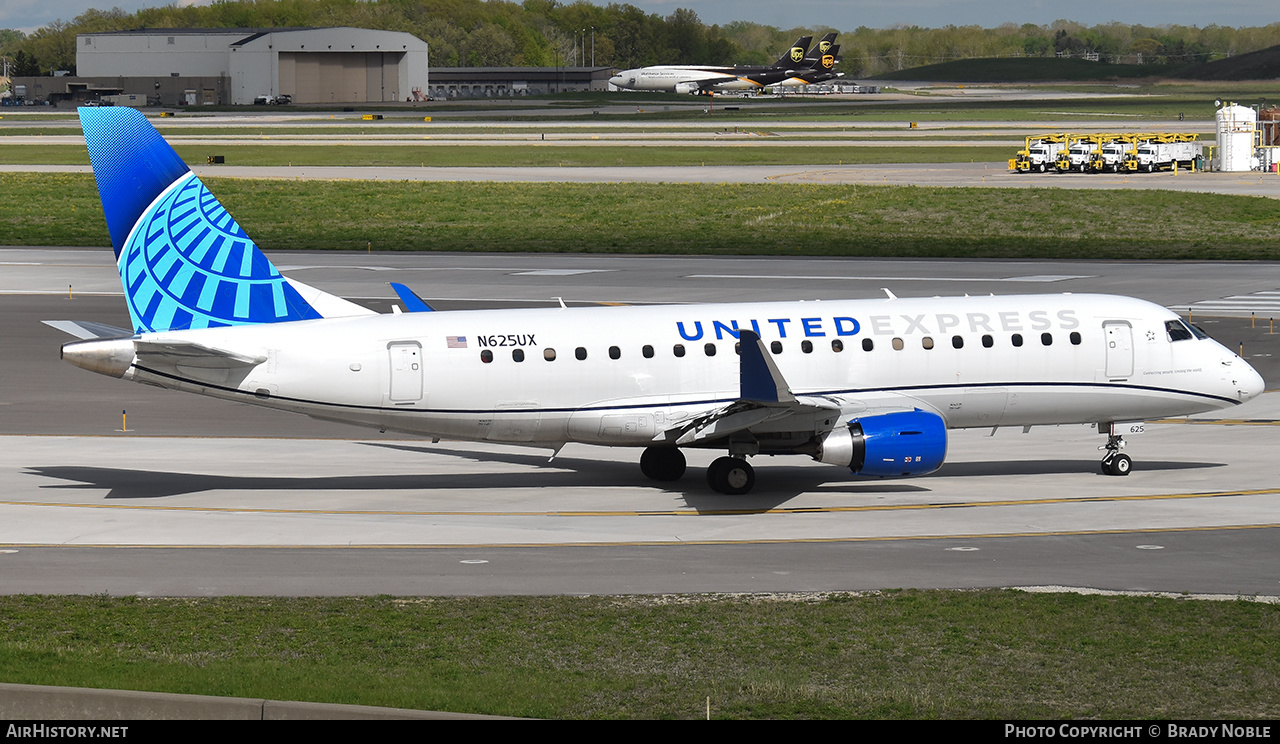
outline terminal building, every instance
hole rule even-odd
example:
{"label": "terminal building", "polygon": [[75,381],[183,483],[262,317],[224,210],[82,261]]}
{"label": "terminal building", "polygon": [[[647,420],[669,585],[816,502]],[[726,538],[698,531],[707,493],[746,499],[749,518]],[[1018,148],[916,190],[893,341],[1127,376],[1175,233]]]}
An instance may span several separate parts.
{"label": "terminal building", "polygon": [[567,92],[606,91],[614,69],[610,67],[453,67],[431,69],[430,95],[436,99],[506,98]]}
{"label": "terminal building", "polygon": [[27,97],[36,100],[90,100],[113,94],[144,97],[147,104],[168,106],[213,105],[242,105],[285,96],[299,104],[360,103],[423,100],[428,96],[428,44],[409,33],[345,27],[324,28],[206,29],[149,29],[77,35],[77,77],[26,78]]}

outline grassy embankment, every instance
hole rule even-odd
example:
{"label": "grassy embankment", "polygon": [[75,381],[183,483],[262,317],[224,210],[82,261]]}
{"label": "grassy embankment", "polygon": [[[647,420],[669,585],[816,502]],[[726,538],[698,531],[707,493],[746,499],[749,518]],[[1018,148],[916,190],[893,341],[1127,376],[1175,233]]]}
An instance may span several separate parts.
{"label": "grassy embankment", "polygon": [[[273,250],[314,249],[363,250],[370,243],[378,250],[591,252],[636,253],[1134,259],[1280,259],[1280,214],[1274,199],[1147,190],[1121,191],[897,187],[833,185],[454,183],[208,179],[209,187],[262,247]],[[6,193],[6,209],[0,213],[0,244],[100,246],[108,242],[94,181],[88,174],[0,174],[0,193]]]}
{"label": "grassy embankment", "polygon": [[888,592],[876,595],[780,600],[738,597],[328,598],[117,599],[102,597],[0,597],[0,679],[16,682],[319,701],[552,718],[699,718],[709,696],[712,716],[730,718],[1275,718],[1280,711],[1280,607],[1256,603],[1035,594],[1009,591]]}

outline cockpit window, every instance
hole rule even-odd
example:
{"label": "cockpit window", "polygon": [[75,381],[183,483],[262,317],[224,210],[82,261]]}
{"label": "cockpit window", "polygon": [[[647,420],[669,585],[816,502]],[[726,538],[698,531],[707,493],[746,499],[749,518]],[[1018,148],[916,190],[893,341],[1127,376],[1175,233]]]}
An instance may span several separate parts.
{"label": "cockpit window", "polygon": [[1175,342],[1183,340],[1189,340],[1193,338],[1192,332],[1183,324],[1181,320],[1170,320],[1165,323],[1166,332],[1170,341]]}
{"label": "cockpit window", "polygon": [[1197,325],[1184,321],[1184,325],[1186,325],[1197,339],[1205,339],[1209,338],[1207,333]]}

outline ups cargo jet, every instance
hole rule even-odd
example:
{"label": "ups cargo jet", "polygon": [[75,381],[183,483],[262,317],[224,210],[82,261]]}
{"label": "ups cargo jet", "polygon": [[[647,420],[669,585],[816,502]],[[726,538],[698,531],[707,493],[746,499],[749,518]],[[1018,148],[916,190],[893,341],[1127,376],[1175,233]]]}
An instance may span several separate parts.
{"label": "ups cargo jet", "polygon": [[62,346],[62,359],[91,371],[147,384],[366,426],[438,438],[560,448],[571,442],[641,448],[640,470],[654,481],[677,481],[686,471],[683,448],[723,451],[706,472],[710,488],[725,494],[746,494],[756,479],[748,459],[759,454],[807,456],[860,476],[924,475],[943,466],[950,428],[1092,423],[1107,437],[1103,472],[1125,476],[1133,462],[1121,449],[1130,422],[1232,407],[1261,393],[1264,381],[1246,362],[1164,307],[1127,297],[1072,294],[621,307],[436,311],[402,285],[396,287],[409,312],[380,314],[283,276],[139,112],[125,108],[83,108],[80,114],[133,326],[124,330],[84,321],[50,321],[81,339]]}
{"label": "ups cargo jet", "polygon": [[828,33],[806,54],[806,49],[812,38],[808,36],[799,38],[786,53],[770,66],[653,66],[623,71],[612,77],[609,82],[620,89],[682,93],[703,93],[711,91],[752,90],[772,85],[795,85],[821,82],[841,76],[832,69],[838,61],[839,46],[833,44],[837,33]]}

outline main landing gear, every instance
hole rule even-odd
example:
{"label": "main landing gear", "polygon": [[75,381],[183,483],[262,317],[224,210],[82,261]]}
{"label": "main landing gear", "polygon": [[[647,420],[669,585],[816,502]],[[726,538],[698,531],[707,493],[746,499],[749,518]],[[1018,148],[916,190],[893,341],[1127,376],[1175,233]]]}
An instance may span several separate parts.
{"label": "main landing gear", "polygon": [[643,474],[653,480],[667,482],[678,480],[684,475],[686,468],[686,458],[678,448],[672,447],[647,447],[640,458],[640,466]]}
{"label": "main landing gear", "polygon": [[1125,445],[1122,436],[1109,432],[1107,444],[1098,449],[1105,449],[1106,453],[1101,463],[1101,469],[1104,474],[1116,476],[1126,476],[1132,471],[1132,458],[1120,451]]}
{"label": "main landing gear", "polygon": [[[716,492],[728,495],[740,495],[749,492],[755,484],[754,468],[742,457],[726,456],[715,459],[707,469],[707,483]],[[681,451],[674,447],[650,447],[645,449],[640,459],[641,472],[647,477],[656,481],[669,482],[679,480],[686,472],[686,459]]]}
{"label": "main landing gear", "polygon": [[745,459],[728,456],[717,458],[712,462],[707,471],[707,482],[712,489],[720,493],[728,495],[740,495],[749,492],[754,485],[755,480],[754,469]]}

